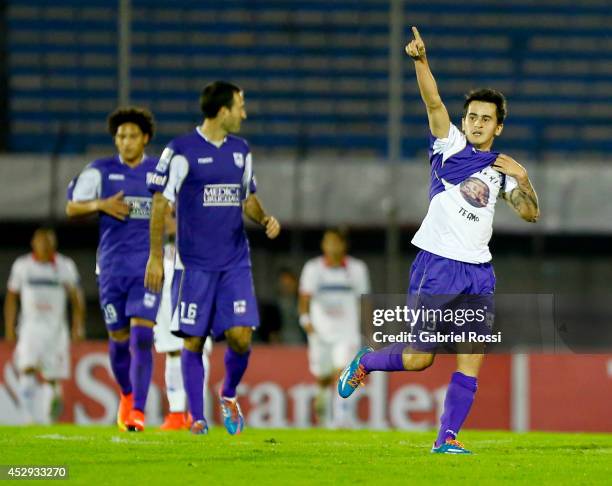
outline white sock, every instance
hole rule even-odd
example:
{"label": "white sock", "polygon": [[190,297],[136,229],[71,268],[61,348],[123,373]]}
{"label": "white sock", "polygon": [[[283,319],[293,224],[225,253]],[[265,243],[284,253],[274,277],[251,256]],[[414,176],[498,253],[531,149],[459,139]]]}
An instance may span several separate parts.
{"label": "white sock", "polygon": [[318,421],[318,425],[324,427],[331,427],[331,390],[329,386],[323,387],[319,385],[317,395],[315,399],[315,412]]}
{"label": "white sock", "polygon": [[51,406],[55,395],[55,391],[53,386],[49,382],[45,382],[40,384],[40,391],[38,395],[40,402],[40,414],[39,418],[37,422],[45,424],[51,424],[52,420],[51,415]]}
{"label": "white sock", "polygon": [[165,375],[166,390],[170,412],[186,412],[186,394],[184,388],[181,367],[181,356],[171,356],[166,354]]}
{"label": "white sock", "polygon": [[21,373],[19,376],[19,387],[21,407],[23,413],[24,421],[27,423],[33,423],[37,414],[36,413],[36,399],[38,384],[36,377],[33,373]]}
{"label": "white sock", "polygon": [[333,400],[333,425],[338,428],[354,428],[356,425],[356,421],[354,416],[355,412],[355,394],[348,398],[342,398],[336,393]]}
{"label": "white sock", "polygon": [[204,376],[204,383],[203,387],[204,397],[206,400],[206,394],[208,387],[208,381],[210,374],[210,362],[209,357],[206,351],[205,350],[203,354]]}

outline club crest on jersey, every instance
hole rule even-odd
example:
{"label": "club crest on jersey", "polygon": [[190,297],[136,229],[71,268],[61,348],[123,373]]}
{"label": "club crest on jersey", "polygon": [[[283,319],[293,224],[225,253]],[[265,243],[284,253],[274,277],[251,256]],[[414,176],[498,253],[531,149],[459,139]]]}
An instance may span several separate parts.
{"label": "club crest on jersey", "polygon": [[234,161],[235,165],[239,168],[243,168],[244,166],[244,157],[242,153],[233,153]]}
{"label": "club crest on jersey", "polygon": [[246,309],[247,303],[246,305],[246,300],[237,300],[239,301],[234,301],[234,314],[240,315],[246,313]]}

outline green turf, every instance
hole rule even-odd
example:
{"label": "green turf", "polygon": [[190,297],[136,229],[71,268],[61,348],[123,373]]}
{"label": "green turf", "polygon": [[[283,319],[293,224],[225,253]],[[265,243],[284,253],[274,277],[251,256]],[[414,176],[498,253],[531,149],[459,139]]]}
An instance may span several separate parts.
{"label": "green turf", "polygon": [[246,429],[242,435],[231,437],[221,427],[215,427],[208,436],[192,436],[185,432],[164,433],[154,430],[138,433],[120,433],[113,428],[66,426],[47,427],[0,427],[0,465],[64,464],[69,466],[70,483],[135,485],[142,484],[249,484],[391,484],[487,483],[576,484],[608,484],[612,475],[612,435],[527,433],[464,431],[461,438],[476,454],[467,457],[429,454],[433,433],[398,432]]}

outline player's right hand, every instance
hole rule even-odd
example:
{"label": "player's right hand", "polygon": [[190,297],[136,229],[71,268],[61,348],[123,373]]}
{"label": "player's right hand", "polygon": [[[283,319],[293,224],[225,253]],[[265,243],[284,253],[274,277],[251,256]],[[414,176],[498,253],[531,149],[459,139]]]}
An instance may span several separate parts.
{"label": "player's right hand", "polygon": [[100,200],[100,204],[99,209],[103,212],[122,221],[126,219],[129,214],[130,210],[129,206],[123,200],[124,193],[125,192],[121,191],[113,195],[108,198]]}
{"label": "player's right hand", "polygon": [[145,277],[145,287],[150,291],[155,293],[159,293],[162,289],[164,275],[163,262],[163,257],[150,256],[147,263]]}
{"label": "player's right hand", "polygon": [[405,48],[406,53],[414,60],[417,61],[424,59],[426,56],[426,51],[424,42],[421,37],[417,29],[414,25],[412,28],[412,32],[414,36],[414,40],[410,41]]}

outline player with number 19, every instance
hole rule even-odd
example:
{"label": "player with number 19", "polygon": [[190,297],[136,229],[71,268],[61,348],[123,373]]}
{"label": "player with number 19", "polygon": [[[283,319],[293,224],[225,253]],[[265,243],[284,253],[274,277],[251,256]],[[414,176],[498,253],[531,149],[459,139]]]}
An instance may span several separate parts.
{"label": "player with number 19", "polygon": [[154,134],[154,122],[151,113],[142,109],[129,107],[117,109],[108,119],[108,126],[118,151],[117,155],[96,160],[87,166],[69,185],[66,211],[70,218],[98,214],[100,234],[96,267],[101,305],[109,336],[109,350],[111,367],[121,391],[117,423],[121,430],[140,431],[144,430],[144,412],[152,371],[153,328],[159,305],[159,293],[147,291],[144,286],[144,272],[148,256],[149,238],[148,230],[151,207],[151,196],[147,188],[147,181],[153,174],[157,160],[146,155],[143,150]]}

